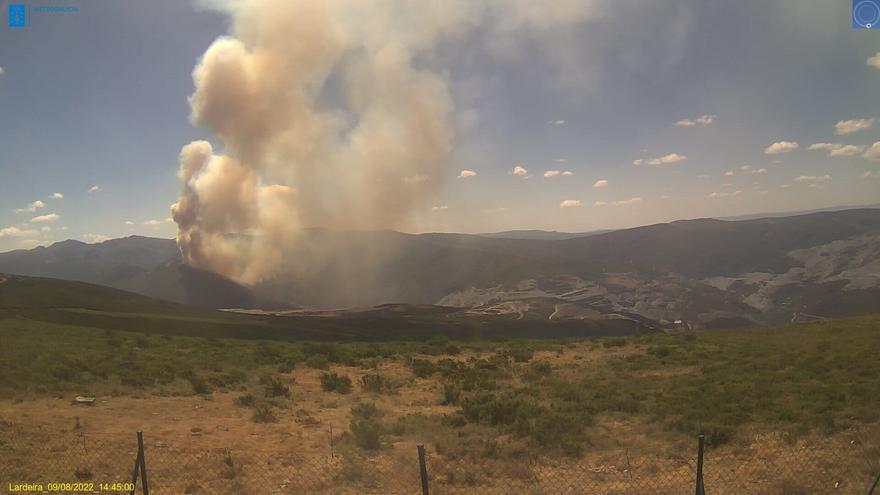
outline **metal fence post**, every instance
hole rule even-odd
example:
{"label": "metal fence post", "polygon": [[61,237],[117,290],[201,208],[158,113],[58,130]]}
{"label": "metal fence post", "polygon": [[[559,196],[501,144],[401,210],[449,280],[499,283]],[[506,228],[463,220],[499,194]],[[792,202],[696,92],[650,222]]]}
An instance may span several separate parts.
{"label": "metal fence post", "polygon": [[143,495],[149,495],[149,488],[145,463],[145,453],[143,439],[143,434],[140,430],[137,433],[138,451],[138,455],[140,471],[142,483],[142,487]]}
{"label": "metal fence post", "polygon": [[695,491],[696,495],[705,495],[705,492],[703,482],[703,464],[704,450],[705,438],[704,434],[699,434],[698,439],[697,466],[696,467],[696,487]]}
{"label": "metal fence post", "polygon": [[135,495],[137,485],[137,481],[139,476],[140,462],[139,453],[134,461],[134,466],[132,476],[132,488],[129,495]]}
{"label": "metal fence post", "polygon": [[425,457],[425,449],[423,444],[418,444],[417,447],[420,468],[420,472],[422,495],[429,495],[428,478]]}

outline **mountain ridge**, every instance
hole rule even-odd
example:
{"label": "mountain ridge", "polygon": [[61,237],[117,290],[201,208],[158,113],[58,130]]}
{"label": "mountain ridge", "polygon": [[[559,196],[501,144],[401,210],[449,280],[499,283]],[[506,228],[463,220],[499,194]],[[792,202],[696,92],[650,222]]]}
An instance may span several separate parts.
{"label": "mountain ridge", "polygon": [[572,314],[630,314],[658,322],[684,319],[711,328],[719,321],[746,323],[776,323],[790,318],[793,312],[836,311],[828,302],[834,300],[852,314],[879,309],[871,298],[880,295],[880,282],[870,274],[880,269],[880,209],[866,208],[792,216],[733,221],[708,218],[676,221],[564,239],[522,239],[446,233],[409,234],[392,231],[339,231],[311,228],[286,252],[285,261],[274,277],[250,287],[183,265],[174,240],[132,236],[91,245],[69,240],[44,248],[0,253],[0,272],[86,281],[186,304],[217,308],[315,308],[369,307],[387,303],[440,304],[473,308],[497,305],[496,311],[527,312],[543,305],[514,302],[550,299]]}

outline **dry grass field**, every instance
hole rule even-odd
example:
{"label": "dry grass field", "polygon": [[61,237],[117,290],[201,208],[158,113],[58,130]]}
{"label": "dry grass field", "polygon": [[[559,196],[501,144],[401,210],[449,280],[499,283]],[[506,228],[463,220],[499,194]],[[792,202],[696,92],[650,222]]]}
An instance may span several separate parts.
{"label": "dry grass field", "polygon": [[[432,493],[678,493],[693,489],[697,432],[707,433],[705,480],[715,493],[862,493],[877,472],[880,453],[876,361],[858,359],[878,350],[877,318],[865,318],[790,327],[685,335],[653,335],[578,341],[451,342],[440,337],[424,342],[314,344],[173,337],[82,329],[75,335],[86,359],[49,371],[48,378],[32,372],[29,386],[5,380],[7,396],[0,401],[0,478],[5,482],[75,481],[108,482],[127,481],[136,454],[135,431],[143,431],[152,493],[416,493],[419,485],[416,445],[425,443]],[[6,319],[3,337],[19,343],[18,359],[72,336],[68,328],[17,328]],[[155,377],[143,383],[126,377],[121,362],[103,378],[92,360],[111,359],[106,340],[134,352],[137,370]],[[71,404],[77,393],[97,396],[93,407]],[[171,362],[176,368],[169,377],[152,370],[166,370]]]}

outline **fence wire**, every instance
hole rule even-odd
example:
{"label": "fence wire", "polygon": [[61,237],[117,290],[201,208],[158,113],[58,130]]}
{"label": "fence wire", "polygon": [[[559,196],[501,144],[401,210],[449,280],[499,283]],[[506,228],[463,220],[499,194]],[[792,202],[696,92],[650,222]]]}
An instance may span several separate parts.
{"label": "fence wire", "polygon": [[[413,445],[394,445],[369,455],[355,449],[343,449],[331,455],[308,457],[294,453],[195,447],[184,439],[178,443],[156,440],[144,433],[144,453],[150,495],[207,494],[314,494],[318,495],[343,494],[422,494],[419,458]],[[579,459],[544,457],[518,458],[449,458],[427,446],[425,465],[431,495],[477,494],[597,494],[610,495],[639,494],[676,495],[694,493],[696,478],[696,441],[694,449],[673,455],[614,451],[598,453]],[[880,446],[873,439],[843,438],[790,443],[782,441],[758,442],[747,448],[706,449],[703,464],[704,487],[707,494],[867,494],[880,471]],[[22,437],[0,430],[0,486],[3,490],[20,483],[82,482],[94,484],[94,491],[78,493],[130,493],[129,487],[113,483],[130,483],[138,450],[134,433],[122,435],[30,433]],[[138,480],[137,494],[143,488]]]}

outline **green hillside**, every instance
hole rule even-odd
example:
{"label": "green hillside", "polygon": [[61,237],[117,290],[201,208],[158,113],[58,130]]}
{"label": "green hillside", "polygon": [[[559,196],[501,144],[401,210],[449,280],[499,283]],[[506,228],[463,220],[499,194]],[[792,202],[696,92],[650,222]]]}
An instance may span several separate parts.
{"label": "green hillside", "polygon": [[[423,341],[395,339],[374,342],[281,340],[257,337],[288,335],[350,335],[358,325],[358,318],[291,320],[279,326],[266,319],[195,311],[184,307],[170,306],[111,290],[42,280],[21,280],[20,292],[15,296],[15,278],[0,283],[3,317],[0,324],[0,399],[72,394],[188,394],[247,389],[260,377],[303,367],[324,369],[341,365],[371,368],[384,359],[408,365],[416,376],[437,378],[453,393],[464,421],[487,425],[501,432],[551,438],[550,444],[566,447],[568,439],[581,446],[584,431],[599,415],[618,414],[674,432],[707,431],[712,442],[722,442],[754,427],[796,432],[833,431],[880,420],[880,316],[868,316],[796,325],[673,335],[656,333],[618,337],[528,340],[451,340],[437,336]],[[456,365],[449,361],[430,364],[423,356],[455,356],[463,352],[486,357]],[[551,351],[564,360],[550,366],[530,362],[538,351]],[[392,321],[393,308],[387,308],[384,317],[360,323],[369,327]],[[41,308],[23,309],[19,307],[26,297],[41,297]],[[116,303],[138,313],[107,312]],[[398,323],[420,326],[405,314],[398,314]],[[88,294],[103,296],[101,302],[87,299]],[[248,339],[225,338],[224,334],[252,337]],[[82,308],[69,308],[81,296]],[[64,288],[77,288],[79,296],[67,293]],[[429,313],[435,324],[444,315]],[[516,375],[522,379],[501,387]],[[543,419],[533,425],[536,413]],[[189,330],[175,334],[168,329]],[[578,425],[570,432],[566,425]]]}

